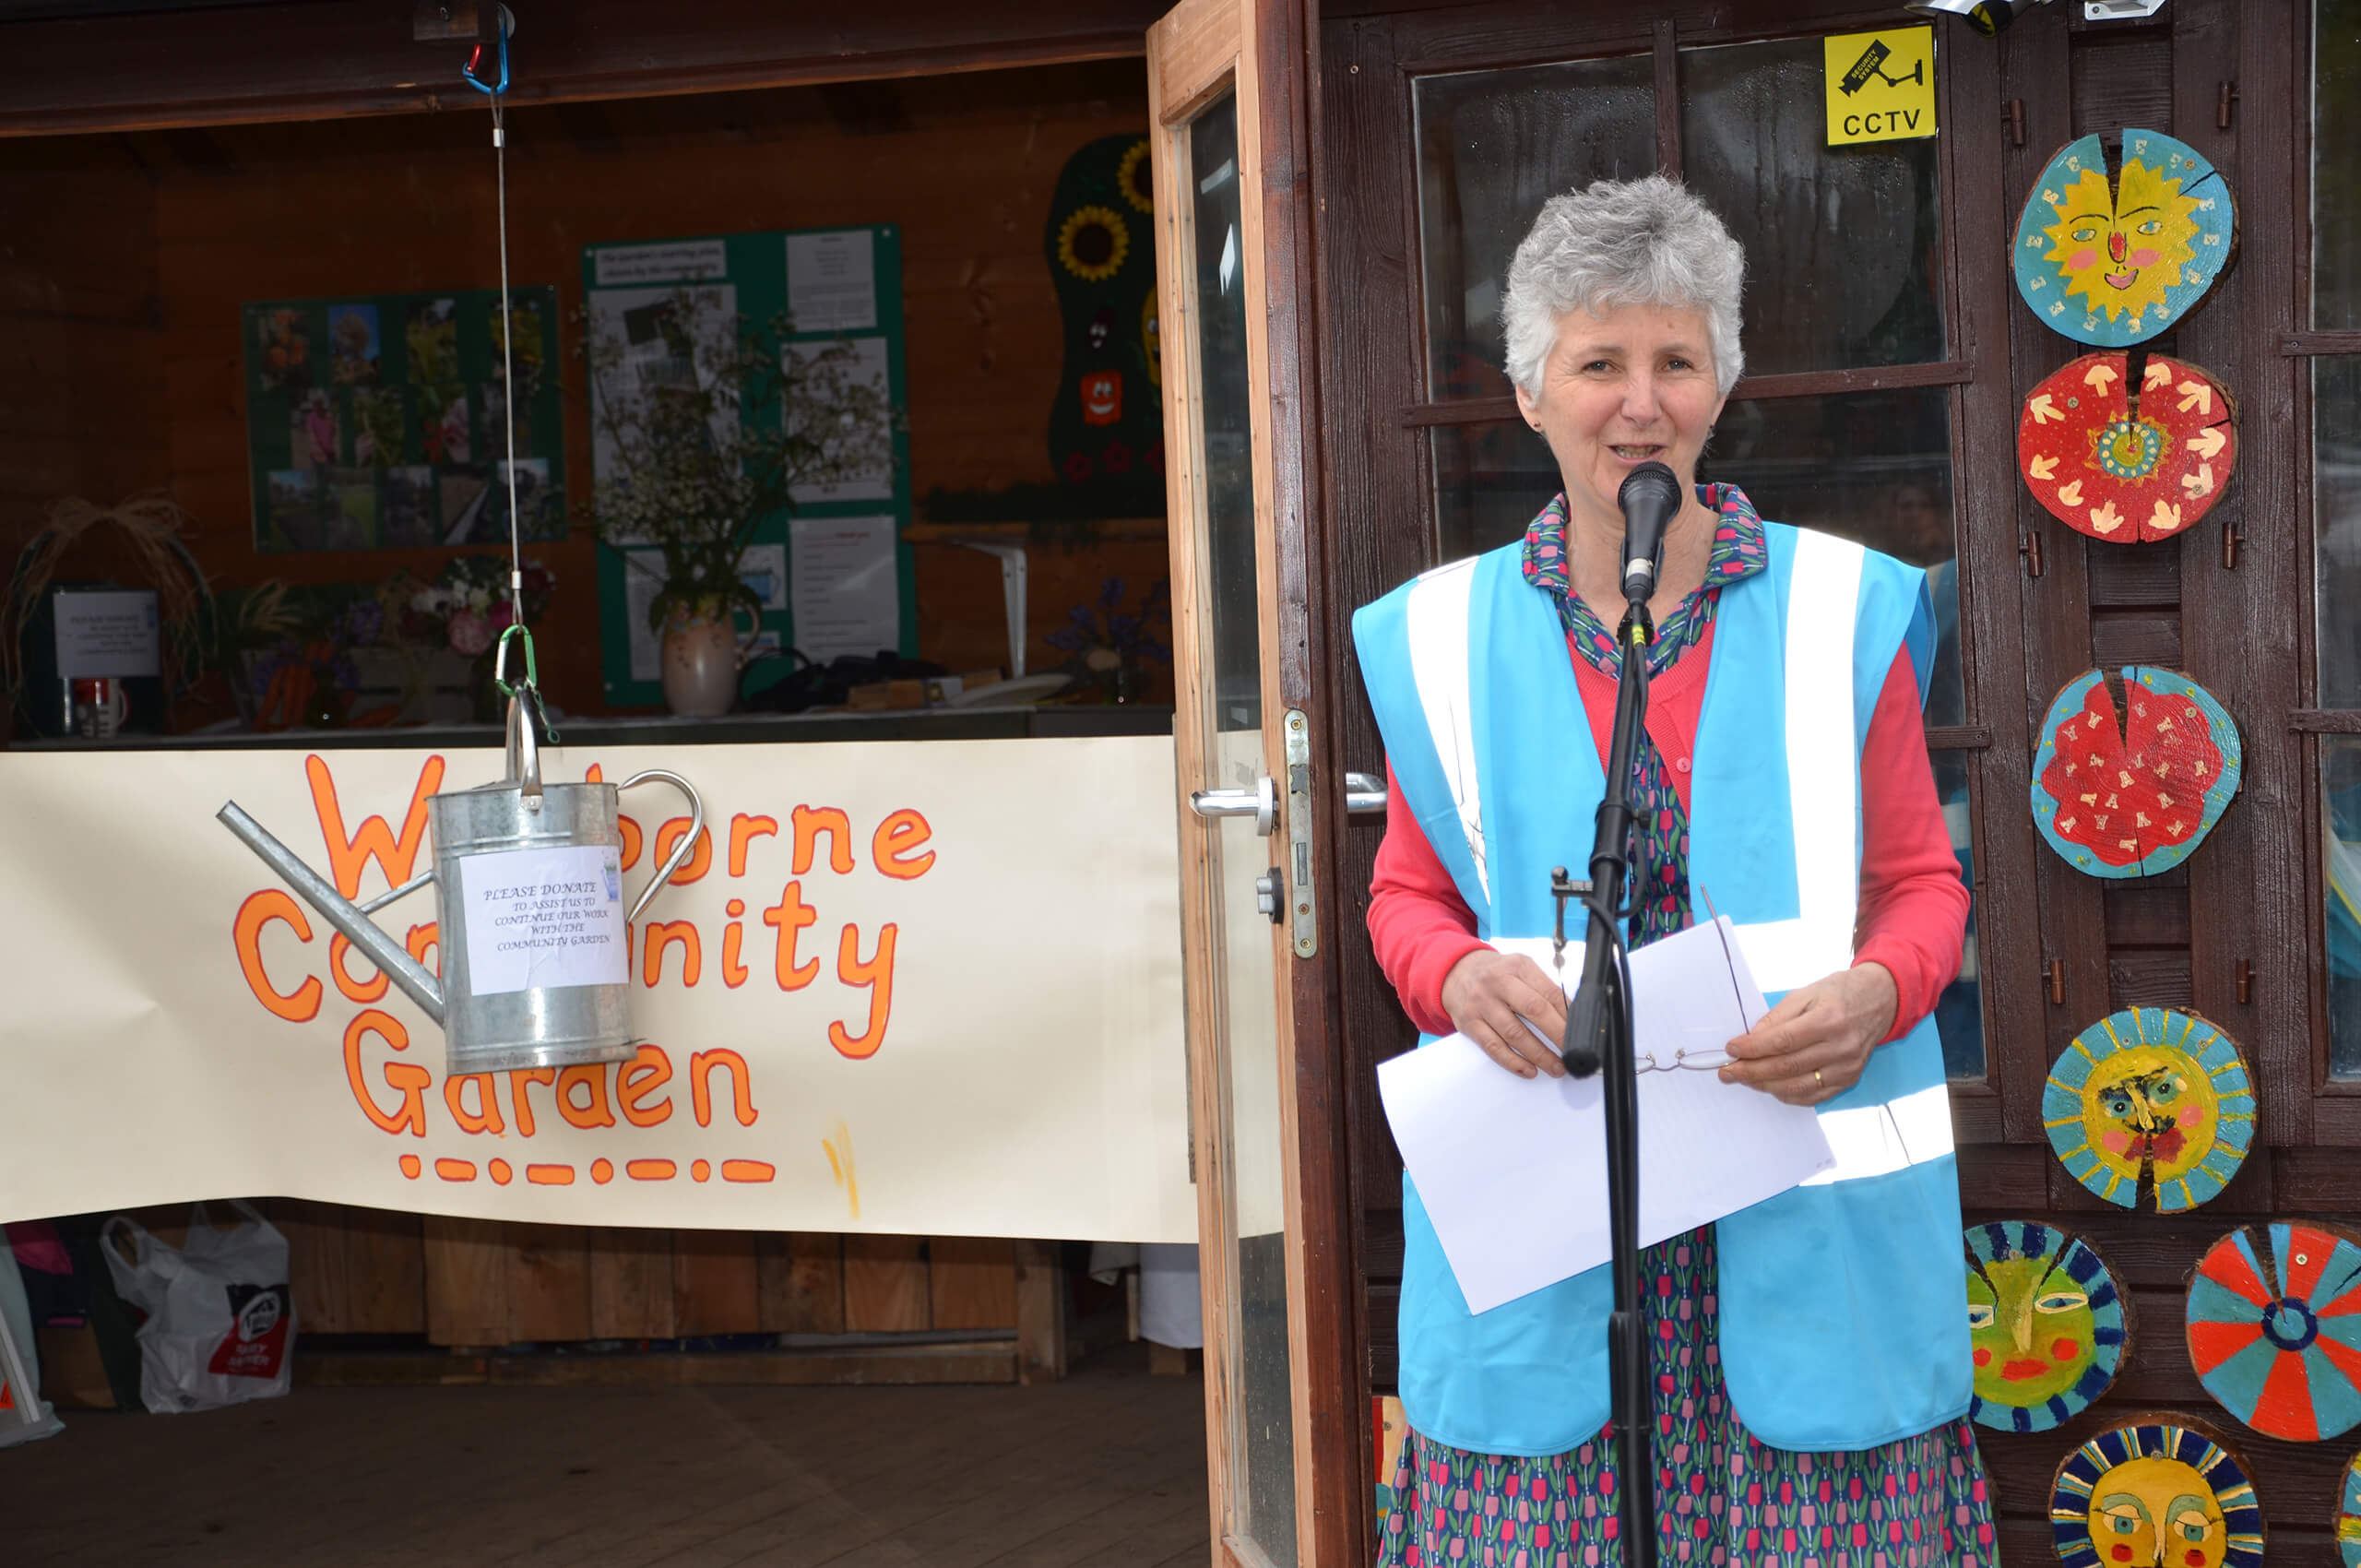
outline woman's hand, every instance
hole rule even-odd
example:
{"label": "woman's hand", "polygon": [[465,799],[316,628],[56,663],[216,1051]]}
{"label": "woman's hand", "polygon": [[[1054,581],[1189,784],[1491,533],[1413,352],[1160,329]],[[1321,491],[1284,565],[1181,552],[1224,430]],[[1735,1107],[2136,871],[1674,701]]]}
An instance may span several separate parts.
{"label": "woman's hand", "polygon": [[1442,984],[1442,1001],[1456,1029],[1471,1038],[1496,1063],[1527,1079],[1539,1072],[1561,1077],[1565,1072],[1560,1056],[1566,1008],[1564,995],[1532,958],[1479,947],[1454,963]]}
{"label": "woman's hand", "polygon": [[1899,1000],[1893,975],[1881,965],[1870,961],[1789,992],[1749,1033],[1727,1043],[1732,1061],[1719,1071],[1722,1081],[1755,1086],[1788,1104],[1813,1105],[1843,1092],[1857,1083],[1877,1044],[1891,1033]]}

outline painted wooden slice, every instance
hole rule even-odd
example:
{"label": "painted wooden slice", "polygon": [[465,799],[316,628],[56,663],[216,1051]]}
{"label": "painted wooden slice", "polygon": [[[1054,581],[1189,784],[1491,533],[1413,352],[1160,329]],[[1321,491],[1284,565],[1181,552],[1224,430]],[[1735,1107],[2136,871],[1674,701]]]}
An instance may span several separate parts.
{"label": "painted wooden slice", "polygon": [[2192,1209],[2219,1195],[2244,1161],[2255,1133],[2255,1102],[2250,1076],[2236,1045],[2214,1025],[2192,1014],[2154,1007],[2118,1011],[2077,1035],[2055,1063],[2041,1101],[2045,1128],[2062,1164],[2086,1190],[2118,1206],[2176,1212]]}
{"label": "painted wooden slice", "polygon": [[2344,1468],[2340,1487],[2340,1502],[2333,1526],[2343,1568],[2361,1568],[2361,1454],[2356,1454]]}
{"label": "painted wooden slice", "polygon": [[2170,1564],[2177,1568],[2257,1568],[2263,1560],[2264,1517],[2246,1465],[2224,1439],[2201,1425],[2173,1414],[2141,1415],[2068,1453],[2053,1480],[2050,1517],[2056,1550],[2065,1568],[2118,1568]]}
{"label": "painted wooden slice", "polygon": [[1968,1228],[1964,1232],[1969,1315],[1975,1366],[1971,1415],[1977,1423],[1999,1431],[2048,1431],[2083,1410],[2106,1391],[2129,1351],[2130,1323],[2128,1307],[2100,1257],[2084,1241],[2056,1227],[2035,1221],[1997,1221]]}
{"label": "painted wooden slice", "polygon": [[2162,334],[2199,302],[2229,261],[2236,240],[2234,204],[2227,184],[2196,149],[2160,133],[2135,128],[2123,130],[2119,168],[2112,181],[2099,135],[2087,136],[2065,146],[2045,169],[2020,218],[2012,265],[2020,294],[2045,324],[2070,339],[2101,347],[2126,348]]}
{"label": "painted wooden slice", "polygon": [[2034,816],[2045,840],[2077,869],[2100,878],[2119,879],[2156,874],[2183,861],[2212,829],[2237,790],[2242,772],[2242,747],[2236,727],[2219,702],[2185,675],[2143,666],[2122,671],[2124,711],[2118,720],[2115,699],[2100,671],[2085,671],[2055,698],[2043,722],[2031,793]]}
{"label": "painted wooden slice", "polygon": [[2251,1429],[2269,1436],[2305,1443],[2336,1436],[2361,1423],[2361,1244],[2343,1230],[2318,1224],[2273,1223],[2269,1228],[2269,1254],[2263,1255],[2251,1230],[2241,1228],[2218,1241],[2200,1262],[2188,1288],[2186,1331],[2192,1363],[2208,1393]]}
{"label": "painted wooden slice", "polygon": [[2103,351],[2075,359],[2043,381],[2025,402],[2018,434],[2021,474],[2044,507],[2081,533],[2115,543],[2151,542],[2177,536],[2212,509],[2228,481],[2236,456],[2234,410],[2227,394],[2206,372],[2162,355],[2145,355],[2135,387],[2127,354]]}

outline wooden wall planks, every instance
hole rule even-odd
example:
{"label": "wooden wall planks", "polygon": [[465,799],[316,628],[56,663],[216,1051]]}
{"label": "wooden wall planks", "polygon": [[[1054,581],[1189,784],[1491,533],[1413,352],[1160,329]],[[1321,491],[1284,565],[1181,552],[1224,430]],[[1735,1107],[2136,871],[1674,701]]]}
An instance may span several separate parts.
{"label": "wooden wall planks", "polygon": [[[744,1334],[810,1336],[959,1329],[985,1338],[1028,1334],[1047,1366],[1060,1359],[1062,1277],[1055,1243],[991,1239],[576,1227],[474,1220],[360,1209],[302,1200],[272,1199],[266,1211],[290,1240],[291,1288],[303,1333],[421,1335],[433,1345],[481,1347],[594,1339],[654,1340]],[[185,1210],[159,1208],[137,1216],[168,1239],[177,1239]]]}
{"label": "wooden wall planks", "polygon": [[[239,306],[251,300],[495,284],[493,172],[482,115],[455,113],[0,141],[0,216],[11,235],[0,263],[0,525],[29,515],[58,493],[106,501],[168,480],[195,522],[194,552],[217,582],[374,580],[397,569],[439,572],[448,550],[260,557],[252,550]],[[889,221],[901,227],[915,493],[1052,481],[1046,431],[1062,369],[1062,321],[1042,237],[1056,177],[1072,152],[1094,138],[1145,130],[1145,77],[1138,60],[1111,60],[877,86],[896,113],[851,118],[819,88],[511,110],[508,136],[512,276],[560,289],[568,479],[577,504],[591,493],[588,428],[571,314],[581,304],[580,246],[590,242]],[[1007,661],[1000,567],[989,556],[931,543],[917,548],[921,654],[957,671]],[[1043,639],[1114,576],[1135,596],[1166,573],[1163,543],[1152,538],[1031,552],[1027,660],[1043,669],[1064,658]],[[551,689],[581,711],[602,711],[593,548],[579,525],[567,540],[533,547],[561,580],[545,631]]]}

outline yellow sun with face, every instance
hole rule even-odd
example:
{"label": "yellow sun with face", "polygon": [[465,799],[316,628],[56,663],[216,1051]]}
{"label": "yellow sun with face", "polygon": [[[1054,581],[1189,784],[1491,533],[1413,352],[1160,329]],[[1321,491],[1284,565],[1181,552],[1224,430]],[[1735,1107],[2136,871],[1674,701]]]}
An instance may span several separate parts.
{"label": "yellow sun with face", "polygon": [[2166,291],[2181,284],[2183,266],[2194,258],[2199,197],[2181,194],[2181,180],[2146,163],[2126,158],[2112,194],[2103,169],[2085,167],[2052,203],[2059,220],[2045,229],[2054,244],[2043,258],[2057,265],[2067,282],[2068,294],[2083,294],[2094,315],[2102,311],[2112,320],[2130,311],[2136,316],[2165,303]]}

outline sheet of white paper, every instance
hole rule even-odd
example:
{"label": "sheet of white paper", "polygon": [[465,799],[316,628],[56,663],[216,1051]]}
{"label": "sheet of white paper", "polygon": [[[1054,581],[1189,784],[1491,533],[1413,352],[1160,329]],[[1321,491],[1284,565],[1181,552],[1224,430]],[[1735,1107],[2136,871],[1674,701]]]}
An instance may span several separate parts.
{"label": "sheet of white paper", "polygon": [[[613,426],[636,434],[640,411],[651,391],[662,387],[688,388],[711,383],[736,350],[737,293],[733,283],[658,288],[592,289],[587,294],[588,327],[601,359],[620,355],[593,374],[593,470],[599,481],[612,481],[619,474]],[[736,408],[728,404],[717,409],[709,421],[717,443],[734,442],[738,434]],[[689,296],[694,339],[683,330],[680,307],[683,294]]]}
{"label": "sheet of white paper", "polygon": [[859,229],[831,232],[789,235],[786,240],[789,307],[793,330],[799,334],[875,328],[878,320],[872,231]]}
{"label": "sheet of white paper", "polygon": [[470,992],[479,996],[530,989],[623,983],[627,978],[626,941],[618,849],[594,845],[468,855],[459,861]]}
{"label": "sheet of white paper", "polygon": [[812,661],[824,662],[846,653],[867,657],[899,647],[899,587],[896,568],[896,519],[889,516],[843,517],[794,517],[790,522],[789,578],[792,609],[794,647]]}
{"label": "sheet of white paper", "polygon": [[[1462,1034],[1381,1063],[1380,1092],[1395,1140],[1469,1307],[1479,1313],[1608,1262],[1609,1252],[1601,1078],[1521,1078],[1497,1065]],[[1640,1061],[1669,1068],[1640,1074],[1640,1241],[1652,1244],[1773,1197],[1835,1163],[1814,1111],[1718,1078],[1725,1045],[1768,1011],[1725,919],[1639,949],[1630,956]],[[1538,940],[1495,944],[1552,968],[1550,944]],[[1580,977],[1582,948],[1569,944],[1561,980],[1570,992]]]}
{"label": "sheet of white paper", "polygon": [[161,668],[158,593],[152,589],[123,590],[59,590],[53,597],[55,653],[58,675],[65,678],[88,678],[156,676]]}
{"label": "sheet of white paper", "polygon": [[723,277],[728,271],[726,243],[720,239],[602,246],[593,249],[596,285],[601,288],[649,283],[700,280]]}

